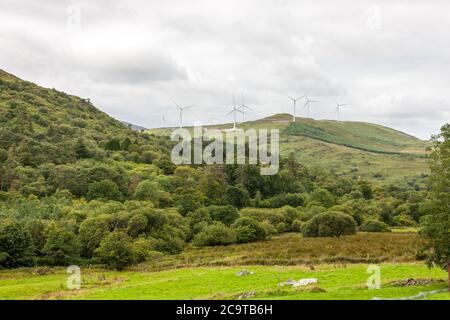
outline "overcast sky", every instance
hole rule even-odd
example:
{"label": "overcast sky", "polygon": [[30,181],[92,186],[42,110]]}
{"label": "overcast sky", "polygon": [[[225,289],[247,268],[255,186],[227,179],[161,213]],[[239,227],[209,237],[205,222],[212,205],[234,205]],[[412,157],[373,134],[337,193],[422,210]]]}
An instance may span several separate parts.
{"label": "overcast sky", "polygon": [[[233,92],[239,105],[242,95],[252,110],[248,117],[254,119],[280,112],[292,112],[292,104],[285,95],[299,96],[306,94],[321,102],[313,104],[310,117],[318,119],[336,119],[334,99],[351,105],[342,108],[342,118],[386,125],[426,139],[444,123],[450,121],[450,0],[421,1],[315,0],[202,1],[80,0],[66,1],[0,0],[0,68],[24,79],[90,99],[97,107],[118,119],[149,127],[161,126],[163,115],[167,126],[178,124],[177,111],[171,99],[183,105],[195,105],[184,116],[186,124],[192,124],[195,120],[207,123],[211,117],[230,122],[233,116],[224,117],[231,108]],[[299,106],[297,116],[306,116],[306,110]]]}

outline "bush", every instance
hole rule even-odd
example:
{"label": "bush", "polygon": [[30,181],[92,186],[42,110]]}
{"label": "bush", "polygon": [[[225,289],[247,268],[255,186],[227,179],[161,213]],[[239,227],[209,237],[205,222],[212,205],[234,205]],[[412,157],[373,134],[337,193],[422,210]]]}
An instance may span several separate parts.
{"label": "bush", "polygon": [[94,182],[89,185],[88,192],[86,196],[89,200],[97,199],[101,199],[121,201],[124,198],[117,185],[117,184],[110,180],[106,179],[98,182]]}
{"label": "bush", "polygon": [[288,231],[288,227],[286,223],[282,222],[281,222],[276,225],[276,229],[278,233],[282,233]]}
{"label": "bush", "polygon": [[251,218],[246,217],[242,217],[235,221],[235,222],[232,226],[236,231],[237,242],[243,243],[261,240],[266,239],[267,235],[265,228],[258,221]]}
{"label": "bush", "polygon": [[216,221],[219,221],[228,226],[235,222],[236,219],[239,218],[239,214],[238,210],[234,207],[230,205],[226,206],[211,206],[207,208],[209,212],[211,218]]}
{"label": "bush", "polygon": [[250,196],[248,192],[245,188],[242,187],[232,186],[231,185],[226,188],[225,193],[225,199],[226,203],[228,203],[238,208],[242,208],[247,206],[249,204],[250,200]]}
{"label": "bush", "polygon": [[100,244],[105,235],[110,231],[110,227],[109,223],[110,219],[109,216],[104,215],[97,217],[89,218],[85,220],[80,224],[79,231],[79,237],[82,247],[82,255],[88,258],[92,257],[94,251]]}
{"label": "bush", "polygon": [[145,180],[139,183],[135,189],[134,198],[138,200],[145,201],[150,201],[156,205],[154,206],[161,207],[166,207],[172,204],[173,200],[172,201],[171,195],[164,191],[158,183],[153,181]]}
{"label": "bush", "polygon": [[134,257],[133,249],[131,240],[127,234],[121,231],[114,231],[105,237],[101,242],[99,247],[95,251],[95,257],[98,258],[99,262],[106,264],[108,267],[116,269],[121,270],[125,267],[133,263]]}
{"label": "bush", "polygon": [[291,227],[291,230],[295,232],[301,232],[303,224],[305,223],[300,220],[294,220]]}
{"label": "bush", "polygon": [[198,209],[202,207],[202,200],[199,195],[194,192],[187,192],[177,196],[178,210],[183,216],[186,216],[189,212],[193,212]]}
{"label": "bush", "polygon": [[332,207],[335,203],[335,199],[333,195],[327,190],[322,188],[318,188],[311,193],[310,198],[310,202],[316,203],[327,208]]}
{"label": "bush", "polygon": [[337,212],[330,211],[316,215],[310,220],[303,225],[302,232],[304,237],[339,237],[342,235],[348,235],[356,233],[356,223],[354,219],[349,215]]}
{"label": "bush", "polygon": [[285,194],[281,194],[268,199],[271,208],[279,208],[288,205],[292,207],[304,206],[304,199],[302,195],[300,194],[296,194],[289,193]]}
{"label": "bush", "polygon": [[409,216],[405,214],[399,214],[401,215],[396,215],[393,219],[394,224],[397,226],[413,226],[416,224],[414,220]]}
{"label": "bush", "polygon": [[34,257],[34,249],[31,235],[22,224],[16,222],[6,221],[0,223],[0,267],[12,268],[32,265]]}
{"label": "bush", "polygon": [[49,230],[48,235],[47,241],[42,251],[44,253],[46,262],[51,265],[69,265],[75,263],[79,257],[81,246],[76,236],[73,232],[65,230],[58,227],[54,227]]}
{"label": "bush", "polygon": [[132,237],[136,237],[141,233],[143,233],[146,229],[148,221],[147,217],[143,214],[139,213],[133,216],[132,216],[130,220],[128,221],[127,230],[128,235]]}
{"label": "bush", "polygon": [[388,226],[388,225],[383,222],[375,220],[367,220],[369,221],[365,221],[360,227],[360,231],[369,232],[389,232],[391,231]]}
{"label": "bush", "polygon": [[151,241],[148,240],[144,238],[140,238],[136,240],[135,240],[132,245],[133,249],[134,257],[135,262],[139,263],[147,260],[151,253]]}
{"label": "bush", "polygon": [[206,227],[194,237],[193,244],[196,246],[207,246],[224,245],[228,245],[232,243],[236,242],[236,233],[230,228],[221,223],[216,223]]}
{"label": "bush", "polygon": [[266,220],[262,222],[261,225],[264,229],[266,233],[267,236],[270,236],[278,233],[277,229],[267,220]]}

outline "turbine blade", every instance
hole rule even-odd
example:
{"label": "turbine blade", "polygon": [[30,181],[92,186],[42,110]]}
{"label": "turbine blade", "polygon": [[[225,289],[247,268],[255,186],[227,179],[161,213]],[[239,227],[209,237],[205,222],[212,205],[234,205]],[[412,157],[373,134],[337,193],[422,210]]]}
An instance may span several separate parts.
{"label": "turbine blade", "polygon": [[181,108],[173,99],[172,101],[180,110]]}
{"label": "turbine blade", "polygon": [[285,95],[292,100],[296,100],[287,94]]}

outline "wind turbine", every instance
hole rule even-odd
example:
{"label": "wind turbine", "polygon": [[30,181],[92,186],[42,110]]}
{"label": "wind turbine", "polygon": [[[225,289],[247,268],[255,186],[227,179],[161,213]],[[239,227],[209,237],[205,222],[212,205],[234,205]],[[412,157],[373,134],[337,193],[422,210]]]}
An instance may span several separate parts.
{"label": "wind turbine", "polygon": [[337,122],[340,122],[340,107],[348,105],[348,103],[340,104],[340,102],[339,104],[337,100],[333,99],[335,101],[336,105],[336,110],[338,119]]}
{"label": "wind turbine", "polygon": [[225,116],[231,115],[229,114],[233,113],[234,120],[233,125],[233,130],[236,130],[236,112],[244,113],[240,109],[236,107],[235,98],[233,94],[233,109]]}
{"label": "wind turbine", "polygon": [[165,127],[166,121],[164,114],[163,114],[161,118],[161,121],[162,127]]}
{"label": "wind turbine", "polygon": [[301,99],[305,97],[305,95],[297,98],[296,99],[286,94],[287,97],[293,101],[293,122],[297,121],[296,120],[296,102]]}
{"label": "wind turbine", "polygon": [[308,118],[310,115],[310,104],[313,103],[319,102],[320,101],[312,100],[306,95],[305,94],[306,100],[306,101],[304,105],[307,109]]}
{"label": "wind turbine", "polygon": [[180,128],[184,127],[183,126],[182,119],[184,109],[185,110],[194,107],[192,106],[186,106],[182,107],[179,105],[174,101],[173,101],[176,106],[178,107],[179,111]]}
{"label": "wind turbine", "polygon": [[251,108],[246,105],[245,106],[244,97],[243,95],[241,96],[242,102],[241,106],[239,106],[239,108],[242,112],[242,122],[244,122],[244,117],[246,113],[245,112],[246,108],[248,110],[252,110],[252,108]]}

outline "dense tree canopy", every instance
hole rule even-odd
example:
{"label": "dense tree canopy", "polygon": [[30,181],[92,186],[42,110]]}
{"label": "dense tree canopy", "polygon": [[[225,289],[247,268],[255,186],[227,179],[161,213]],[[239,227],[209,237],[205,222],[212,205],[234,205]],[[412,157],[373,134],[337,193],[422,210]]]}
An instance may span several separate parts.
{"label": "dense tree canopy", "polygon": [[440,134],[433,137],[434,148],[430,160],[431,174],[432,198],[427,204],[427,214],[423,220],[423,226],[421,233],[427,241],[426,246],[428,257],[428,261],[429,265],[436,264],[443,267],[450,263],[450,124],[447,124],[442,127]]}

